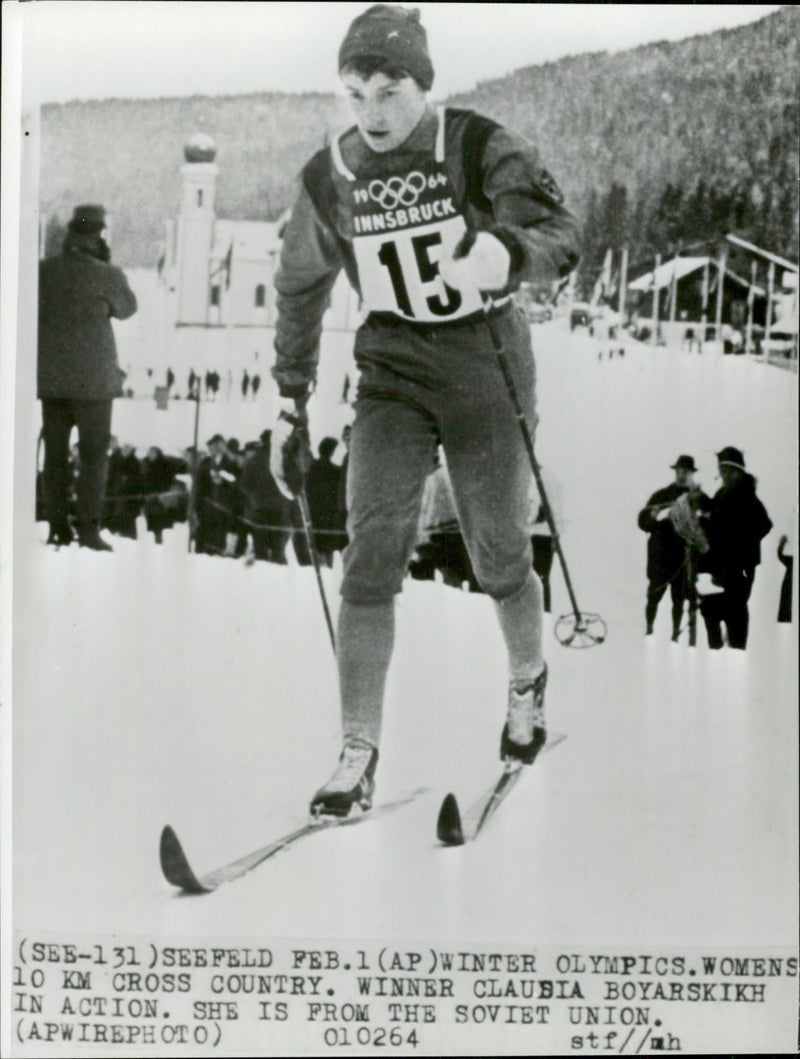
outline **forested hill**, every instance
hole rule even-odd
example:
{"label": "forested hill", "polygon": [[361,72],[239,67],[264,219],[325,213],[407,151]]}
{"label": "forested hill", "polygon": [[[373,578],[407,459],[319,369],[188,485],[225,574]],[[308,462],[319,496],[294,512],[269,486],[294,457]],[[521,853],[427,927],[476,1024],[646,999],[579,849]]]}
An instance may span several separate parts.
{"label": "forested hill", "polygon": [[[587,280],[597,274],[606,246],[630,245],[633,268],[656,253],[707,245],[730,231],[790,258],[798,257],[798,114],[800,9],[786,6],[753,24],[672,43],[657,43],[614,54],[591,53],[517,71],[448,100],[453,105],[476,108],[534,140],[585,228],[583,272]],[[127,267],[155,265],[164,218],[177,214],[182,145],[188,134],[202,129],[217,140],[220,169],[216,212],[221,216],[274,220],[291,202],[301,164],[347,119],[341,102],[331,95],[266,93],[245,96],[82,102],[43,107],[42,203],[55,239],[76,201],[102,201],[114,216],[114,258]]]}

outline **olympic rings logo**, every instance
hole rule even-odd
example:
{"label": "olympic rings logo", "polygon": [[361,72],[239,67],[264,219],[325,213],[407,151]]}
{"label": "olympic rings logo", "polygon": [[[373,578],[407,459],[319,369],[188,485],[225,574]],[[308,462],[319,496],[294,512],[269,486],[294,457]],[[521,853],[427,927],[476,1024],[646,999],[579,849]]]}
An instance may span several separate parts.
{"label": "olympic rings logo", "polygon": [[420,171],[413,171],[406,177],[392,176],[385,183],[381,180],[377,179],[372,180],[368,187],[368,193],[371,199],[384,209],[393,209],[399,206],[409,207],[415,205],[421,193],[428,185],[425,177]]}

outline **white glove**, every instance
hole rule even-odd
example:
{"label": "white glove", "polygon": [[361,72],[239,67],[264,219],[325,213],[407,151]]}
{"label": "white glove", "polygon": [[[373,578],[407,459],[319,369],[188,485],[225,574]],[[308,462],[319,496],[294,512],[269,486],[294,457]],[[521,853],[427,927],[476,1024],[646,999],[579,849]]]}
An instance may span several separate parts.
{"label": "white glove", "polygon": [[304,406],[298,407],[294,400],[282,399],[279,404],[279,411],[271,432],[270,449],[270,470],[278,488],[289,499],[293,499],[297,494],[301,477],[307,471],[311,456],[308,435],[308,418]]}
{"label": "white glove", "polygon": [[504,244],[496,237],[486,232],[479,232],[467,254],[462,257],[455,257],[458,248],[442,257],[439,262],[439,271],[445,283],[454,289],[488,291],[498,290],[506,286],[509,278],[510,254]]}

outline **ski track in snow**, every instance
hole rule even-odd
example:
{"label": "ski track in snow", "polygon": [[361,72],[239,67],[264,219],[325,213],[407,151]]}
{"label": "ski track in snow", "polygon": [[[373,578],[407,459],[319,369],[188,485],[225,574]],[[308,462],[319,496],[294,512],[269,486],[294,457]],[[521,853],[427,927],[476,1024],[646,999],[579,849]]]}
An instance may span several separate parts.
{"label": "ski track in snow", "polygon": [[[185,529],[170,531],[160,549],[141,528],[139,542],[114,538],[115,555],[43,548],[46,526],[25,526],[15,555],[14,756],[14,925],[21,929],[240,937],[458,939],[515,943],[785,944],[793,929],[796,894],[796,626],[775,623],[782,568],[774,553],[795,505],[796,376],[752,362],[632,346],[624,359],[599,362],[592,340],[545,326],[533,328],[539,378],[538,458],[561,480],[567,524],[563,542],[579,605],[602,614],[610,628],[606,644],[582,652],[559,647],[547,619],[548,724],[567,741],[540,758],[475,844],[442,850],[434,837],[441,798],[452,789],[465,809],[495,773],[505,706],[505,654],[489,600],[437,584],[407,581],[398,605],[397,647],[389,679],[376,803],[425,785],[429,792],[407,807],[357,828],[322,832],[203,899],[180,897],[161,877],[156,850],[162,825],[173,824],[198,874],[264,845],[304,820],[308,799],[331,771],[339,750],[335,668],[312,570],[187,555]],[[751,606],[751,641],[747,652],[708,652],[701,619],[696,649],[669,641],[668,597],[662,602],[654,637],[643,637],[645,539],[635,516],[652,491],[672,480],[670,465],[682,451],[694,454],[706,492],[718,487],[714,452],[727,443],[742,447],[775,527],[764,543]],[[141,447],[190,444],[193,405],[178,401],[159,414],[149,401],[116,402],[114,434]],[[320,434],[340,432],[346,411],[335,404],[348,354],[341,335],[332,337],[311,421]],[[201,441],[217,429],[246,441],[269,424],[268,406],[204,405]],[[570,609],[557,560],[552,575],[555,616]],[[332,607],[338,606],[339,568],[323,573]]]}

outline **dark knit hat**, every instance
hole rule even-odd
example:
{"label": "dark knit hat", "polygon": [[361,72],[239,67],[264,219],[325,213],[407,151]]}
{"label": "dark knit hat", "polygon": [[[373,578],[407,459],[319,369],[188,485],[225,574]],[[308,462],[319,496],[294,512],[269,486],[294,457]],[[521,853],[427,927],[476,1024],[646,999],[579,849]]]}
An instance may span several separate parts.
{"label": "dark knit hat", "polygon": [[428,51],[426,30],[421,26],[419,9],[381,4],[375,4],[355,19],[350,26],[339,51],[338,67],[341,71],[351,60],[368,57],[384,59],[395,64],[407,72],[425,92],[431,88],[435,76]]}
{"label": "dark knit hat", "polygon": [[75,208],[68,226],[69,231],[78,234],[97,234],[103,231],[106,226],[105,210],[102,205],[85,204]]}
{"label": "dark knit hat", "polygon": [[697,470],[692,456],[688,455],[680,455],[676,461],[671,467],[673,469],[684,469],[695,473]]}
{"label": "dark knit hat", "polygon": [[726,446],[716,454],[719,464],[725,464],[733,466],[745,471],[745,460],[742,451],[732,446]]}

